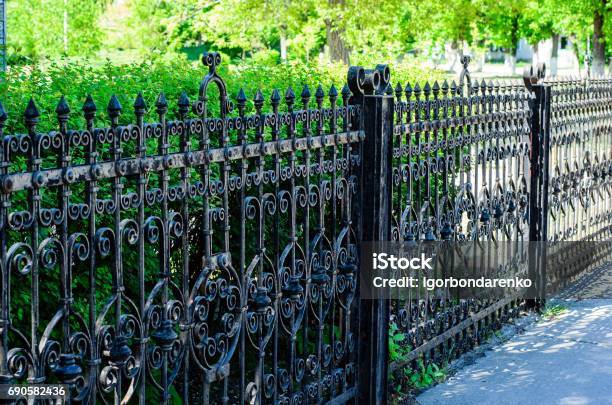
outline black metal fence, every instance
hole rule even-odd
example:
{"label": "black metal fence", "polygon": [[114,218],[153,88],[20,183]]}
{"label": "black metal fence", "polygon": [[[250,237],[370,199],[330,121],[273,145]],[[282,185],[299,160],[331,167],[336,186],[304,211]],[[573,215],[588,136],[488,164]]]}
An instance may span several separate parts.
{"label": "black metal fence", "polygon": [[[547,214],[542,228],[546,230],[543,238],[551,243],[547,258],[549,262],[548,268],[557,270],[549,277],[553,286],[563,286],[576,275],[598,263],[610,254],[609,243],[597,243],[610,240],[612,220],[612,186],[611,182],[612,168],[612,79],[608,77],[597,78],[548,78],[542,82],[551,88],[550,101],[550,125],[548,161],[546,166],[548,206],[546,210]],[[566,241],[583,242],[570,244]]]}
{"label": "black metal fence", "polygon": [[[609,192],[612,80],[541,82],[536,74],[525,78],[528,85],[472,81],[466,66],[458,82],[391,87],[389,69],[382,64],[372,70],[351,67],[343,89],[288,91],[282,96],[275,90],[267,101],[259,91],[253,98],[254,112],[247,113],[247,99],[242,90],[231,103],[223,80],[217,73],[220,57],[212,52],[202,58],[209,71],[193,104],[184,94],[177,102],[180,120],[167,122],[168,103],[161,94],[156,103],[157,123],[142,122],[147,108],[141,96],[134,101],[135,124],[118,126],[122,107],[114,96],[107,106],[111,126],[95,128],[96,106],[90,97],[82,107],[86,130],[67,129],[70,109],[62,98],[57,106],[58,131],[38,133],[39,112],[32,100],[24,113],[28,134],[4,135],[0,148],[0,239],[2,297],[0,317],[0,383],[64,383],[71,389],[71,402],[142,403],[385,403],[389,374],[401,368],[449,359],[471,348],[491,329],[517,312],[522,300],[449,302],[439,297],[421,296],[408,300],[359,300],[359,242],[379,240],[535,240],[581,238],[609,230],[611,210]],[[413,349],[400,361],[388,362],[388,332],[391,325],[406,332],[405,344]],[[599,149],[585,154],[579,149],[588,142]],[[0,129],[7,118],[1,113]]]}
{"label": "black metal fence", "polygon": [[[392,216],[393,239],[399,241],[434,240],[461,241],[514,241],[529,240],[529,195],[530,125],[531,115],[529,91],[519,82],[506,83],[471,80],[465,59],[465,67],[458,83],[438,83],[400,87],[395,90],[394,171],[392,193],[395,198]],[[413,349],[391,358],[391,371],[403,376],[404,367],[419,369],[418,360],[426,367],[433,363],[440,365],[472,348],[503,321],[517,313],[521,301],[512,297],[499,301],[464,300],[453,302],[448,294],[441,296],[425,290],[423,296],[418,289],[416,296],[392,301],[390,318],[396,343]]]}

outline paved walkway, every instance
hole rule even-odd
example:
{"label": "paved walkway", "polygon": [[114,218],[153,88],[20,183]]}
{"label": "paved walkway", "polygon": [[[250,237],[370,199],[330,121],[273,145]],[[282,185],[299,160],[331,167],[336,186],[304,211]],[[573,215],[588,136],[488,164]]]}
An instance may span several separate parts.
{"label": "paved walkway", "polygon": [[[527,327],[525,333],[518,335],[491,351],[471,365],[464,368],[444,383],[436,386],[420,395],[416,400],[423,405],[441,404],[448,405],[484,405],[488,404],[499,405],[513,404],[560,405],[612,404],[612,299],[595,298],[562,302],[569,310],[550,320],[538,322]],[[598,279],[612,280],[612,265],[600,273]],[[604,291],[612,284],[600,283]],[[601,296],[601,289],[591,296]]]}

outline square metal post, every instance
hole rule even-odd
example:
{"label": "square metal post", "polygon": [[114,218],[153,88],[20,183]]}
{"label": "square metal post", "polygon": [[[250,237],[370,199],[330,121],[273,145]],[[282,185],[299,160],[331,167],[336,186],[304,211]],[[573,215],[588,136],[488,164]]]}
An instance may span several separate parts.
{"label": "square metal post", "polygon": [[[392,146],[393,116],[394,101],[391,95],[384,94],[384,90],[388,83],[388,68],[377,66],[377,70],[365,71],[365,94],[357,94],[353,88],[353,102],[362,106],[360,125],[366,135],[363,143],[362,156],[360,220],[362,242],[390,241],[391,235],[390,217],[391,212]],[[388,387],[388,340],[389,318],[389,301],[384,299],[360,299],[359,344],[359,392],[357,404],[386,404]],[[369,258],[361,257],[362,265],[368,265]]]}
{"label": "square metal post", "polygon": [[531,278],[537,278],[536,288],[538,288],[537,295],[543,298],[537,300],[531,299],[527,301],[527,307],[539,310],[544,304],[544,298],[546,287],[546,274],[547,254],[546,243],[547,239],[548,217],[550,142],[550,120],[551,98],[551,87],[545,84],[535,83],[529,87],[534,97],[530,100],[531,118],[530,159],[530,191],[529,214],[529,242],[538,242],[535,248],[530,249],[530,264]]}

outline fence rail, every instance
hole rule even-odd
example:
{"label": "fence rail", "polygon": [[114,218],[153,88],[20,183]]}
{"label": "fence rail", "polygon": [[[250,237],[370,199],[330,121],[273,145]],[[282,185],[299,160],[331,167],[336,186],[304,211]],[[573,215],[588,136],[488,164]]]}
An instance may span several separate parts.
{"label": "fence rail", "polygon": [[[386,403],[389,377],[402,368],[446,361],[473,347],[526,304],[520,297],[452,302],[444,297],[427,295],[395,300],[360,300],[359,271],[361,241],[459,241],[602,240],[608,237],[612,215],[609,175],[612,171],[611,79],[543,80],[541,72],[526,75],[525,84],[471,80],[466,59],[458,82],[391,86],[389,67],[350,68],[343,89],[302,88],[298,97],[290,87],[282,97],[276,89],[266,101],[260,91],[254,96],[252,113],[242,90],[231,103],[223,78],[217,74],[220,56],[211,52],[202,58],[208,69],[194,103],[184,93],[176,103],[179,120],[166,121],[169,104],[162,93],[154,105],[159,121],[144,123],[147,106],[139,94],[134,103],[135,124],[118,125],[123,108],[114,96],[108,104],[109,127],[94,127],[97,107],[89,96],[82,108],[87,128],[79,131],[66,127],[71,111],[62,97],[57,107],[58,131],[38,133],[39,112],[33,100],[23,113],[28,133],[2,135],[0,146],[0,252],[1,258],[0,383],[65,383],[70,388],[71,402],[140,403]],[[565,263],[555,251],[546,259],[559,271],[577,273],[593,264],[593,250],[581,250],[574,261]],[[400,343],[411,348],[404,358],[388,360],[389,327],[399,328],[406,336]],[[0,107],[0,132],[8,117]],[[607,256],[600,248],[595,257],[602,260]]]}

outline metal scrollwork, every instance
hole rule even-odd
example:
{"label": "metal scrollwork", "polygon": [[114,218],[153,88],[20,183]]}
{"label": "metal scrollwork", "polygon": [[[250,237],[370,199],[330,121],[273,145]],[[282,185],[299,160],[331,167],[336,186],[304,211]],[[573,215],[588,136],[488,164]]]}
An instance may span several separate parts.
{"label": "metal scrollwork", "polygon": [[[354,224],[358,216],[360,145],[364,135],[359,124],[360,107],[350,103],[350,87],[310,90],[306,85],[297,97],[291,88],[282,95],[275,89],[267,102],[261,90],[254,95],[251,108],[244,90],[231,96],[220,73],[221,55],[207,52],[201,60],[207,68],[194,103],[185,92],[178,98],[176,115],[162,92],[149,106],[141,93],[132,104],[136,122],[127,123],[118,97],[112,96],[106,108],[110,125],[96,128],[98,106],[89,95],[82,108],[86,128],[76,130],[67,128],[72,111],[62,96],[56,109],[58,129],[44,134],[37,129],[40,113],[33,99],[29,101],[24,116],[26,135],[3,135],[0,146],[2,301],[0,316],[0,382],[64,383],[69,387],[71,400],[85,403],[172,402],[177,395],[194,403],[281,403],[323,402],[356,394],[356,326],[359,233]],[[388,67],[382,65],[367,73],[359,71],[356,86],[374,94],[390,80]],[[31,298],[31,315],[18,314],[13,297]],[[152,108],[157,122],[144,122],[145,113]],[[0,105],[0,133],[8,117]]]}

